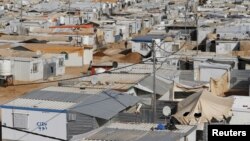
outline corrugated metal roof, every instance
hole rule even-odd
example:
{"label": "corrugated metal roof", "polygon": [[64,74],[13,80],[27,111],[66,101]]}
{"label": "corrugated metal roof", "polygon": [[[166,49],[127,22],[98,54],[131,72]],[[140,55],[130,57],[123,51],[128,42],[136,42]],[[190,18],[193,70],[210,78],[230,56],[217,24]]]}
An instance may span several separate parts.
{"label": "corrugated metal roof", "polygon": [[37,90],[39,91],[35,91],[28,93],[29,94],[23,96],[22,98],[28,99],[45,100],[50,101],[67,102],[72,102],[77,103],[81,101],[87,97],[89,96],[89,95],[77,93],[67,92],[50,91],[42,90]]}
{"label": "corrugated metal roof", "polygon": [[91,135],[88,135],[88,137],[86,137],[86,140],[103,140],[101,141],[107,140],[128,141],[132,141],[130,140],[137,141],[151,141],[155,140],[160,141],[176,141],[183,137],[188,135],[196,129],[196,126],[182,125],[176,125],[177,129],[177,130],[172,131],[168,130],[157,130],[151,131],[151,128],[157,126],[156,124],[144,123],[111,123],[111,124],[100,130],[99,130]]}
{"label": "corrugated metal roof", "polygon": [[159,141],[178,141],[184,136],[181,136],[178,134],[167,132],[169,133],[163,132],[148,132],[148,134],[147,134],[141,138],[136,141],[154,141],[152,140]]}
{"label": "corrugated metal roof", "polygon": [[181,80],[194,81],[194,71],[192,70],[181,70],[179,79]]}
{"label": "corrugated metal roof", "polygon": [[17,99],[12,101],[8,103],[3,105],[3,106],[7,106],[22,107],[34,108],[34,109],[38,108],[49,109],[64,110],[69,108],[76,104],[77,103],[65,102],[59,102],[53,101],[41,100],[29,99],[19,98]]}
{"label": "corrugated metal roof", "polygon": [[163,78],[167,80],[173,80],[178,77],[179,77],[180,73],[180,71],[176,70],[162,69],[160,69],[156,71],[156,75]]}
{"label": "corrugated metal roof", "polygon": [[[116,70],[117,69],[111,70],[112,72],[125,73],[152,73],[153,71],[153,65],[149,64],[139,64],[131,66]],[[121,67],[126,66],[128,65],[124,65],[122,66],[118,66]]]}
{"label": "corrugated metal roof", "polygon": [[111,90],[108,90],[104,91],[98,95],[93,95],[85,99],[80,103],[71,108],[70,110],[84,114],[91,116],[100,118],[105,119],[109,119],[116,115],[116,114],[130,106],[132,106],[136,104],[139,100],[139,98],[134,96],[126,95],[128,94],[123,94],[119,92]]}
{"label": "corrugated metal roof", "polygon": [[81,89],[77,88],[67,87],[59,87],[51,86],[53,87],[48,87],[41,90],[41,91],[45,91],[58,92],[64,92],[77,93],[81,93]]}
{"label": "corrugated metal roof", "polygon": [[[156,78],[156,93],[162,95],[167,93],[173,86],[173,84],[167,83],[163,81]],[[153,91],[153,76],[149,76],[147,77],[140,82],[138,83],[141,85]]]}
{"label": "corrugated metal roof", "polygon": [[123,91],[123,90],[125,91],[129,89],[133,86],[135,85],[133,84],[124,84],[109,82],[103,83],[99,83],[95,84],[95,85],[90,82],[80,82],[80,83],[74,86],[75,87],[83,88],[94,89],[100,89],[98,90],[108,89],[119,90]]}
{"label": "corrugated metal roof", "polygon": [[120,129],[104,128],[104,129],[95,134],[90,137],[88,137],[88,140],[97,140],[114,141],[134,141],[138,139],[139,138],[140,138],[146,134],[147,134],[147,132],[138,130],[132,130]]}
{"label": "corrugated metal roof", "polygon": [[[136,130],[151,131],[152,126],[153,127],[156,127],[157,125],[153,123],[126,123],[114,122],[116,123],[111,123],[111,124],[107,126],[107,128],[124,129],[132,130]],[[178,130],[171,131],[171,132],[182,133],[188,133],[191,129],[192,131],[195,126],[189,125],[176,125],[176,126]],[[170,130],[164,130],[162,131],[169,132],[170,132]]]}
{"label": "corrugated metal roof", "polygon": [[114,73],[103,73],[105,74],[100,74],[88,77],[86,77],[82,78],[82,81],[89,81],[89,82],[93,80],[94,79],[95,79],[100,82],[104,84],[106,82],[119,83],[128,84],[132,84],[137,83],[146,76],[148,75],[144,74],[130,74]]}
{"label": "corrugated metal roof", "polygon": [[[120,69],[116,70],[116,68],[110,70],[113,72],[124,73],[124,72],[131,73],[144,73],[148,74],[153,72],[153,64],[138,64],[134,65]],[[132,64],[124,64],[120,65],[120,63],[118,68],[121,67],[127,66]],[[156,67],[157,68],[161,67],[161,65],[159,64],[157,64]]]}
{"label": "corrugated metal roof", "polygon": [[107,128],[111,128],[122,129],[133,130],[137,130],[150,131],[153,126],[154,128],[155,124],[151,123],[126,123],[114,122],[116,123],[111,123],[111,124],[107,126]]}
{"label": "corrugated metal roof", "polygon": [[202,87],[209,84],[208,82],[198,81],[194,81],[180,80],[179,84],[180,84],[184,85],[188,87],[197,88]]}
{"label": "corrugated metal roof", "polygon": [[50,86],[52,87],[48,87],[41,90],[43,91],[43,90],[45,91],[49,91],[54,92],[52,91],[61,92],[67,92],[74,93],[89,94],[97,94],[103,90],[99,89],[84,89],[73,87],[64,87]]}

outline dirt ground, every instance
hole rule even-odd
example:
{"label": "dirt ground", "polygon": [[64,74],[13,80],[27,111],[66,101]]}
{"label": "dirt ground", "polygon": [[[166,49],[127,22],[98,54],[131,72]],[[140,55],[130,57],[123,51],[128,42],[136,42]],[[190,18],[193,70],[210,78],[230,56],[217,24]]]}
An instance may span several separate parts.
{"label": "dirt ground", "polygon": [[6,103],[23,95],[26,93],[31,92],[31,91],[47,87],[48,86],[55,86],[58,84],[56,83],[43,83],[45,84],[40,84],[26,85],[16,86],[0,87],[0,104],[2,104]]}
{"label": "dirt ground", "polygon": [[65,70],[65,74],[70,75],[79,75],[83,73],[87,73],[87,72],[89,65],[85,65],[82,67],[67,67]]}
{"label": "dirt ground", "polygon": [[[58,83],[57,82],[45,83],[38,84],[24,85],[20,85],[18,86],[18,84],[35,83],[37,82],[20,82],[16,81],[15,84],[17,84],[17,86],[0,87],[0,104],[3,104],[15,99],[22,96],[23,95],[29,92],[47,87],[52,86],[57,86]],[[65,75],[57,78],[54,80],[59,79],[57,80],[70,78],[82,75],[82,73],[86,73],[88,68],[87,64],[86,66],[82,67],[67,67],[65,70]],[[42,82],[44,82],[43,80]]]}
{"label": "dirt ground", "polygon": [[[103,49],[100,49],[99,51],[101,55],[94,56],[94,62],[103,62],[100,60],[109,61],[116,61],[124,63],[135,63],[140,61],[141,60],[141,56],[139,54],[135,53],[130,53],[125,55],[121,54],[119,54],[119,52],[125,49],[125,45],[124,41],[121,42],[107,45],[107,47]],[[40,89],[50,86],[57,86],[57,82],[52,82],[50,83],[34,84],[30,85],[12,86],[4,87],[0,87],[0,104],[2,104],[6,103],[23,95],[29,92]],[[66,67],[65,71],[65,75],[54,78],[51,80],[59,80],[71,78],[75,77],[80,76],[84,73],[87,73],[88,67],[90,66],[86,65],[82,67]],[[35,82],[15,82],[15,84],[32,83],[37,83]],[[131,43],[128,43],[128,49],[131,48]],[[145,33],[149,32],[146,30],[142,32],[142,35],[145,31]],[[44,82],[44,80],[40,80],[42,81],[36,81],[39,82]]]}

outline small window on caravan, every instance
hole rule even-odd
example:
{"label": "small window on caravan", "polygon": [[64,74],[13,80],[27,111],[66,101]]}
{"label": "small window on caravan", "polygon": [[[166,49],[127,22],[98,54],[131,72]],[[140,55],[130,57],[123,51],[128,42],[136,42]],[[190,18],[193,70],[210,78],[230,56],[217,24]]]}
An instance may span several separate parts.
{"label": "small window on caravan", "polygon": [[38,71],[38,63],[34,63],[33,66],[33,73],[37,73]]}
{"label": "small window on caravan", "polygon": [[17,113],[13,113],[13,126],[14,128],[23,129],[28,129],[28,114]]}
{"label": "small window on caravan", "polygon": [[60,53],[65,55],[65,60],[68,60],[69,58],[68,53],[66,52],[62,52]]}
{"label": "small window on caravan", "polygon": [[59,67],[63,67],[64,65],[64,60],[65,59],[61,58],[59,60]]}

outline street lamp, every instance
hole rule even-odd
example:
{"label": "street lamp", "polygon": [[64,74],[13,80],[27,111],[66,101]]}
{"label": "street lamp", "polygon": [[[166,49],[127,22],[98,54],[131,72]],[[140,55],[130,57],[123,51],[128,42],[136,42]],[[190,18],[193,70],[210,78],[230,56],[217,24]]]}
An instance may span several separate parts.
{"label": "street lamp", "polygon": [[[145,36],[137,37],[131,40],[134,42],[145,43],[146,43],[146,45],[150,48],[152,52],[153,62],[153,73],[152,71],[153,75],[153,93],[151,97],[152,116],[152,122],[156,122],[156,115],[157,117],[156,112],[156,53],[155,48],[157,45],[156,46],[156,41],[154,40],[158,39],[162,40],[166,37],[162,35],[159,36],[153,35],[154,36],[148,35]],[[147,44],[151,44],[151,46],[149,45]]]}

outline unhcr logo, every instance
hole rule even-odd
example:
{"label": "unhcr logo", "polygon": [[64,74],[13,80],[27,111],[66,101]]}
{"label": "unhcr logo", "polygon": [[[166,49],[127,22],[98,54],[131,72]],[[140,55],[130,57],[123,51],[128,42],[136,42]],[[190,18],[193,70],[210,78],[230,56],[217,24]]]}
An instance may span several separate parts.
{"label": "unhcr logo", "polygon": [[40,132],[41,131],[47,130],[47,123],[45,122],[37,122],[37,126]]}

